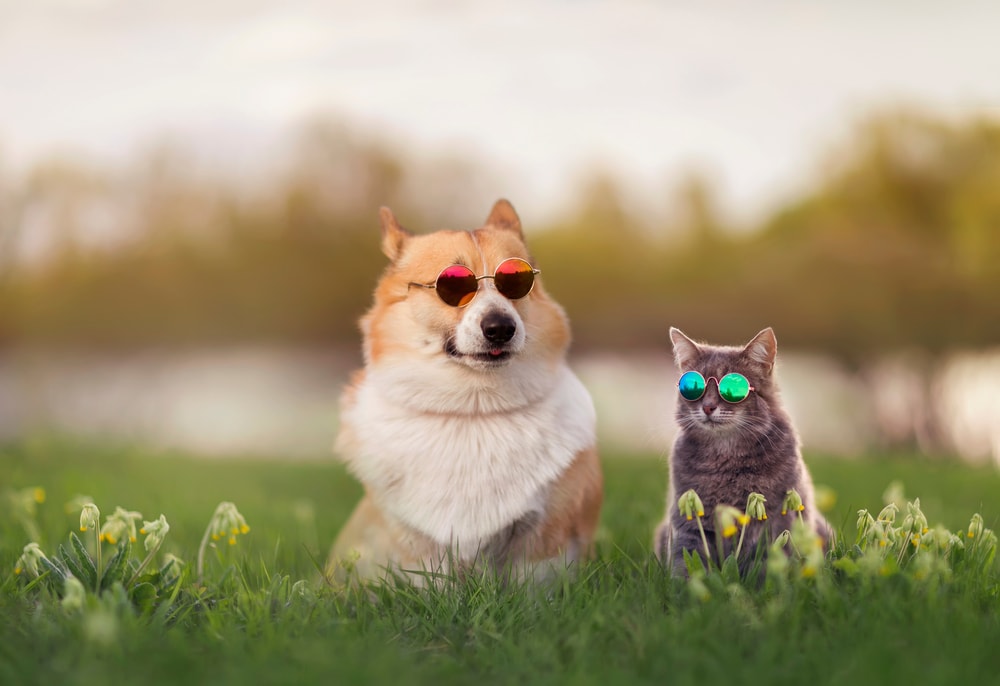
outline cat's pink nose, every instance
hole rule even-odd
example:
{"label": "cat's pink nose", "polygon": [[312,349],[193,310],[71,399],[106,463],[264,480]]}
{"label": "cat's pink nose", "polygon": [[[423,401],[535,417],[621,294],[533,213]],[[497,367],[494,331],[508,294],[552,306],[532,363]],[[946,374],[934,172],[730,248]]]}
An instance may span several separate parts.
{"label": "cat's pink nose", "polygon": [[702,407],[704,413],[708,416],[712,415],[717,408],[717,406],[713,404],[703,404]]}

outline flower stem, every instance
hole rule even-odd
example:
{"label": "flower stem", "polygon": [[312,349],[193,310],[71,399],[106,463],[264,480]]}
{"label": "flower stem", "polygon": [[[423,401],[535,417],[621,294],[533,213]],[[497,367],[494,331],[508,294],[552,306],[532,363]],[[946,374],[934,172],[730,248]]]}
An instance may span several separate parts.
{"label": "flower stem", "polygon": [[146,556],[142,561],[130,578],[127,585],[129,587],[136,581],[144,570],[156,555],[162,544],[162,539],[152,550],[148,552]]}
{"label": "flower stem", "polygon": [[206,547],[207,547],[212,526],[211,527],[211,522],[206,529],[202,540],[199,547],[196,566],[196,584],[201,584],[203,572],[204,556]]}
{"label": "flower stem", "polygon": [[701,521],[702,517],[699,515],[697,518],[697,522],[700,533],[704,547],[706,555],[706,567],[710,566],[711,558],[711,554],[710,549],[704,529]]}
{"label": "flower stem", "polygon": [[735,553],[737,560],[739,559],[744,539],[746,529],[749,524],[744,524],[741,528],[740,536],[738,542]]}
{"label": "flower stem", "polygon": [[94,529],[96,538],[96,583],[95,592],[100,593],[101,583],[103,574],[102,553],[102,542],[100,522],[100,518],[98,517],[95,523]]}

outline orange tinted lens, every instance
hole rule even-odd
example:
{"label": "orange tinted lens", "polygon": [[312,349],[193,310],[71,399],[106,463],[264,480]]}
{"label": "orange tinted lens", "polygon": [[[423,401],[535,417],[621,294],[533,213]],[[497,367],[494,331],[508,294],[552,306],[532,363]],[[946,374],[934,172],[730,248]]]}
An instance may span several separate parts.
{"label": "orange tinted lens", "polygon": [[460,307],[468,304],[474,297],[478,288],[478,283],[474,274],[469,268],[461,265],[452,265],[443,270],[439,275],[436,281],[436,291],[442,301],[451,306]]}
{"label": "orange tinted lens", "polygon": [[495,271],[494,280],[497,290],[508,299],[517,299],[525,297],[532,289],[534,281],[534,271],[530,264],[520,258],[510,258],[501,263]]}

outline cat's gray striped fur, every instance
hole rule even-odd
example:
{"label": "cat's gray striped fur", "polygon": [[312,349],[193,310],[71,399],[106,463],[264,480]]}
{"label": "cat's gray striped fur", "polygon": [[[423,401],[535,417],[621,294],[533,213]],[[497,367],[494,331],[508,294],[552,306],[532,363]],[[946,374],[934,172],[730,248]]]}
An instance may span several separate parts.
{"label": "cat's gray striped fur", "polygon": [[[655,534],[655,548],[658,558],[677,573],[685,574],[683,551],[705,551],[696,521],[689,521],[677,512],[677,497],[690,489],[696,490],[704,505],[703,525],[714,558],[717,548],[714,512],[716,505],[730,505],[743,512],[750,492],[762,493],[766,499],[767,521],[750,521],[743,542],[740,565],[745,569],[763,535],[767,541],[791,526],[798,513],[780,514],[787,490],[796,489],[805,508],[800,515],[829,543],[832,530],[816,509],[812,480],[800,453],[798,438],[780,398],[774,374],[777,345],[773,330],[767,327],[743,347],[715,346],[696,343],[674,327],[670,331],[676,363],[681,373],[691,370],[718,379],[733,371],[745,375],[755,389],[743,402],[732,404],[720,399],[717,382],[709,380],[704,396],[692,402],[678,396],[676,416],[679,428],[670,459],[666,517]],[[724,556],[730,554],[736,537],[722,540]]]}

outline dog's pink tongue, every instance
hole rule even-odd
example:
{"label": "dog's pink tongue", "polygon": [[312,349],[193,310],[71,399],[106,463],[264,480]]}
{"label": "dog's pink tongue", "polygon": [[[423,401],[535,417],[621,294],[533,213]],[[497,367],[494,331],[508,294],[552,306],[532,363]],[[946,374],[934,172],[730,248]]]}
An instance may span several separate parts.
{"label": "dog's pink tongue", "polygon": [[488,353],[492,356],[499,356],[503,353],[503,349],[491,349]]}

